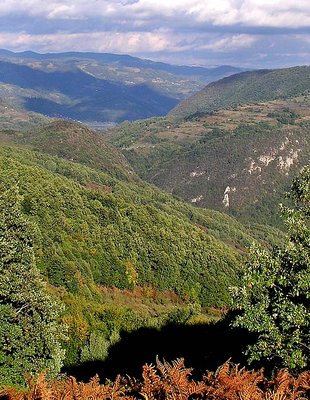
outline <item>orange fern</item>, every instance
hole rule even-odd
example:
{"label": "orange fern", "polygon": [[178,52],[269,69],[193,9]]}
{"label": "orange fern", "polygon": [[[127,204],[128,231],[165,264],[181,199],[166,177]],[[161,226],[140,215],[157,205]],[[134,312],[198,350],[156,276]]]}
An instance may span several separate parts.
{"label": "orange fern", "polygon": [[202,400],[305,400],[310,398],[310,371],[306,371],[295,377],[286,370],[281,370],[269,382],[264,376],[262,371],[249,371],[234,364],[227,362],[214,373],[209,372],[204,377],[203,381],[196,381],[191,378],[192,369],[185,367],[183,359],[178,359],[170,363],[165,361],[161,362],[157,358],[155,366],[146,364],[143,368],[141,380],[129,377],[118,376],[114,381],[108,381],[102,385],[97,375],[87,383],[79,382],[73,377],[60,380],[48,381],[44,372],[36,377],[27,377],[28,389],[24,391],[9,387],[0,390],[0,400],[142,400],[187,400],[191,399]]}
{"label": "orange fern", "polygon": [[214,373],[209,373],[203,378],[208,388],[207,390],[210,400],[261,400],[265,399],[264,394],[260,386],[265,380],[262,370],[257,372],[253,371],[248,371],[244,368],[239,369],[239,366],[227,362]]}
{"label": "orange fern", "polygon": [[302,373],[297,377],[295,377],[286,370],[280,370],[269,384],[269,386],[266,392],[266,400],[307,400],[310,395],[310,371],[306,371]]}

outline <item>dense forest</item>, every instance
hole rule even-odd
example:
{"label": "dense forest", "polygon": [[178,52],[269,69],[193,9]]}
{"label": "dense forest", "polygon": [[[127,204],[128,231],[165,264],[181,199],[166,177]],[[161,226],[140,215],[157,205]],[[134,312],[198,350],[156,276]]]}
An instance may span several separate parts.
{"label": "dense forest", "polygon": [[[183,117],[182,121],[170,117],[123,124],[106,134],[92,130],[79,123],[46,118],[2,105],[3,116],[0,120],[0,390],[0,397],[7,399],[89,398],[160,399],[304,399],[309,393],[309,361],[310,175],[308,163],[308,95],[295,93],[289,98],[239,105],[231,108]],[[234,202],[232,184],[223,192],[223,177],[229,170],[221,170],[221,160],[234,173],[245,160],[253,164],[246,180],[240,175],[246,189],[237,206],[227,210],[225,204]],[[213,175],[204,181],[215,183],[208,188],[210,199],[223,198],[221,211],[197,206],[202,183],[192,181],[210,172],[196,167],[197,158],[206,161]],[[273,159],[259,159],[269,171],[247,154],[249,144],[261,157],[266,146],[279,148]],[[242,75],[246,81],[268,77],[269,72]],[[184,202],[182,190],[170,190],[172,182],[178,184],[194,201]],[[185,367],[183,359],[193,366],[194,370]],[[287,162],[285,151],[294,159]],[[273,196],[266,195],[273,187]]]}

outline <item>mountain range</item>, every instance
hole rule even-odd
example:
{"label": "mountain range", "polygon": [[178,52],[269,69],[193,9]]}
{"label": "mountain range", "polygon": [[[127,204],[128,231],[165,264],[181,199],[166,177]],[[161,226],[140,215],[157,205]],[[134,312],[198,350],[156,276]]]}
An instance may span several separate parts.
{"label": "mountain range", "polygon": [[19,106],[29,111],[37,112],[49,116],[84,121],[89,123],[93,122],[105,123],[139,119],[154,116],[164,115],[182,100],[203,87],[206,83],[240,71],[237,67],[223,66],[211,68],[183,66],[177,66],[145,60],[125,55],[90,53],[58,53],[40,54],[32,52],[15,53],[5,50],[0,50],[0,97],[5,97],[11,104]]}

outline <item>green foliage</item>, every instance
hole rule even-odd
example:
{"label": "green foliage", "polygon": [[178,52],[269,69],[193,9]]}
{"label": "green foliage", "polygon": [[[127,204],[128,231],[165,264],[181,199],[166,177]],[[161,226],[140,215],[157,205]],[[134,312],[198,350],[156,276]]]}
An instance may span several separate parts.
{"label": "green foliage", "polygon": [[282,124],[294,124],[297,117],[299,116],[294,112],[293,112],[286,108],[285,108],[279,112],[272,112],[267,115],[267,116],[272,118],[276,118],[278,122],[279,122]]}
{"label": "green foliage", "polygon": [[[227,288],[236,282],[236,273],[239,268],[241,256],[234,243],[245,246],[251,243],[253,237],[240,223],[222,213],[196,209],[143,182],[121,181],[106,174],[78,164],[21,148],[1,146],[0,151],[0,185],[8,190],[13,181],[18,183],[23,198],[21,204],[23,213],[38,227],[34,243],[37,265],[45,279],[55,286],[53,290],[66,306],[66,314],[62,321],[69,326],[69,339],[66,345],[66,365],[73,366],[82,360],[104,357],[111,343],[111,335],[122,330],[128,331],[144,326],[161,326],[170,319],[183,321],[182,308],[191,303],[220,307],[230,302],[230,295]],[[150,310],[145,314],[144,307],[134,311],[131,304],[119,304],[118,299],[113,299],[114,306],[108,305],[101,291],[101,286],[116,288],[128,293],[136,288],[155,290],[162,293],[171,288],[179,301],[184,302],[177,314],[173,314],[176,310],[169,302],[158,305],[156,311]],[[112,189],[106,192],[106,186]]]}
{"label": "green foliage", "polygon": [[[64,158],[74,158],[74,162],[18,147],[0,146],[0,181],[4,187],[9,188],[12,180],[17,181],[23,196],[22,211],[39,227],[35,242],[35,250],[38,267],[55,292],[66,306],[66,313],[62,321],[69,326],[69,339],[66,344],[66,366],[76,365],[82,361],[106,358],[111,345],[120,331],[129,331],[145,326],[159,327],[168,322],[186,323],[202,315],[196,312],[202,306],[203,313],[210,306],[222,307],[230,302],[229,286],[236,283],[236,276],[245,248],[255,239],[265,238],[265,231],[248,229],[231,217],[214,211],[198,209],[188,205],[131,175],[121,157],[105,156],[107,149],[100,139],[94,144],[91,132],[76,124],[54,123],[30,134],[23,134],[19,138],[44,152],[50,152]],[[173,290],[177,305],[164,298],[155,306],[157,300],[152,297],[146,313],[144,303],[120,302],[117,296],[110,303],[102,292],[103,288],[116,288],[125,294],[141,289],[145,297],[148,290],[163,294],[168,288]],[[111,173],[116,162],[119,173]],[[98,150],[103,152],[100,156],[96,155]],[[154,130],[151,122],[149,129]]]}
{"label": "green foliage", "polygon": [[45,286],[36,268],[34,254],[34,229],[32,225],[21,213],[21,202],[15,186],[5,192],[1,186],[0,207],[0,380],[1,384],[20,384],[24,382],[23,376],[24,372],[36,373],[46,368],[51,376],[59,372],[64,358],[64,351],[61,346],[61,341],[64,337],[64,329],[57,321],[62,307],[48,294]]}
{"label": "green foliage", "polygon": [[[28,165],[27,156],[33,154],[15,150],[15,155],[8,150],[10,158],[0,157],[1,179],[8,186],[8,176],[12,175],[19,183],[21,191],[24,196],[23,209],[39,226],[41,238],[38,244],[38,266],[52,284],[65,287],[72,293],[86,293],[92,282],[97,284],[129,289],[136,285],[150,285],[162,290],[173,288],[178,293],[185,298],[196,298],[205,305],[220,305],[229,303],[228,285],[234,281],[240,257],[237,251],[198,228],[190,222],[186,214],[191,208],[182,204],[144,184],[125,183],[114,180],[113,193],[98,189],[88,189],[75,181],[88,172],[92,178],[99,177],[103,182],[106,176],[75,164],[58,161],[63,168],[56,167],[58,174],[49,172],[43,165],[49,168],[51,159],[57,165],[57,159],[45,158],[42,166]],[[70,179],[60,176],[61,171],[70,174]],[[205,216],[201,215],[200,219],[203,224]],[[87,174],[83,179],[87,180]]]}
{"label": "green foliage", "polygon": [[106,339],[104,335],[96,332],[91,332],[90,336],[87,344],[82,348],[80,360],[82,363],[91,361],[104,360],[108,355],[108,348],[119,340],[119,335],[117,332],[112,336],[111,336],[110,340]]}
{"label": "green foliage", "polygon": [[309,90],[310,66],[299,66],[297,67],[273,70],[262,70],[240,73],[220,80],[210,84],[200,91],[175,107],[170,113],[171,116],[190,119],[191,115],[196,116],[223,108],[233,107],[241,104],[266,101],[277,99],[283,99],[304,94]]}
{"label": "green foliage", "polygon": [[282,207],[282,214],[288,228],[289,238],[284,249],[275,249],[271,252],[257,246],[252,247],[250,259],[244,270],[240,286],[234,289],[234,308],[241,310],[241,314],[235,319],[234,326],[243,327],[258,334],[258,340],[254,345],[249,347],[248,352],[250,361],[260,359],[274,359],[283,365],[292,369],[306,367],[310,355],[309,348],[310,312],[309,308],[310,292],[310,228],[309,224],[310,208],[310,166],[306,166],[301,172],[299,177],[294,180],[290,196],[294,199],[295,208]]}

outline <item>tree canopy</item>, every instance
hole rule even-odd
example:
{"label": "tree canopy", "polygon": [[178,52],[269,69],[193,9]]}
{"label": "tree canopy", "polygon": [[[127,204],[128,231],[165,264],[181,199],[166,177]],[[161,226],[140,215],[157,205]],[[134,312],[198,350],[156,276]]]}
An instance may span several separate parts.
{"label": "tree canopy", "polygon": [[310,231],[309,227],[310,205],[310,166],[306,166],[293,182],[290,194],[294,204],[292,208],[281,206],[281,212],[288,229],[288,241],[283,249],[275,249],[271,251],[256,245],[252,247],[250,260],[244,268],[240,286],[234,289],[234,306],[241,311],[234,323],[235,326],[242,327],[258,334],[258,341],[253,345],[249,346],[248,351],[250,361],[264,359],[277,361],[277,365],[282,365],[293,369],[304,368],[309,361],[310,293]]}
{"label": "tree canopy", "polygon": [[0,192],[0,370],[1,382],[5,384],[22,384],[24,380],[23,376],[25,372],[34,373],[47,369],[50,375],[58,373],[62,365],[64,353],[60,344],[63,337],[63,329],[58,322],[58,317],[61,311],[61,307],[48,293],[35,264],[34,251],[34,241],[35,229],[32,225],[20,212],[21,202],[17,187],[13,186],[10,190]]}

